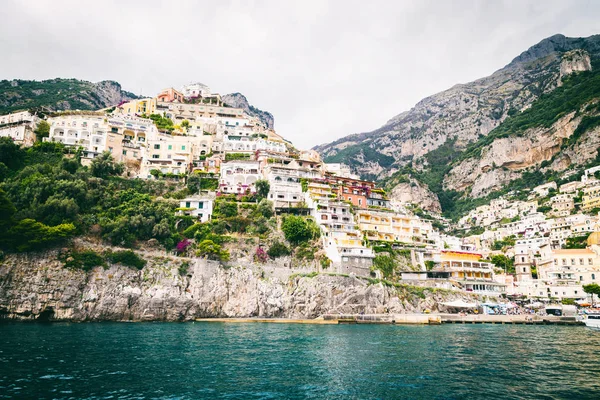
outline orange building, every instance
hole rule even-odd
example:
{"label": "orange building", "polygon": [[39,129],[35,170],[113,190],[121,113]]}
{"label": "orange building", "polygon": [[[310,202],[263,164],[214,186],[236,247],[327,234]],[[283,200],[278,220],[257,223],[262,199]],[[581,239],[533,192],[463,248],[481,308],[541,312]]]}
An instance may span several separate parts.
{"label": "orange building", "polygon": [[336,192],[340,200],[350,201],[354,206],[367,208],[367,200],[371,192],[375,187],[375,183],[373,182],[356,179],[340,177],[333,177],[329,179],[331,184],[336,188],[335,192]]}
{"label": "orange building", "polygon": [[178,91],[173,88],[163,89],[158,95],[157,98],[158,101],[165,102],[183,102],[184,98],[184,94]]}

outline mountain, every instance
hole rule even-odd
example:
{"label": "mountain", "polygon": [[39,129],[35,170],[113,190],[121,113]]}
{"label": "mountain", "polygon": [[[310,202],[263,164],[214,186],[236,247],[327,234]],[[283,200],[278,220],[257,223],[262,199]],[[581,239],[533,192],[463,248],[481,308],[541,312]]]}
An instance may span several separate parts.
{"label": "mountain", "polygon": [[243,109],[246,113],[252,116],[259,118],[268,128],[273,129],[274,127],[274,119],[273,115],[269,112],[261,110],[249,104],[248,99],[242,94],[237,92],[221,96],[224,103],[232,107],[239,108]]}
{"label": "mountain", "polygon": [[[562,35],[554,35],[533,46],[518,56],[503,68],[484,78],[465,84],[460,84],[422,100],[411,109],[392,118],[382,127],[374,131],[347,136],[331,143],[314,147],[329,162],[345,162],[364,178],[377,179],[390,190],[410,179],[417,179],[439,197],[445,211],[452,209],[456,201],[482,198],[503,190],[509,182],[522,179],[525,173],[549,168],[556,172],[584,165],[596,157],[596,145],[589,131],[596,126],[589,120],[595,118],[596,108],[590,108],[600,97],[600,87],[596,87],[597,73],[594,68],[600,57],[600,34],[584,38],[569,38]],[[586,148],[585,155],[577,153]]]}
{"label": "mountain", "polygon": [[121,102],[131,100],[139,97],[132,93],[122,90],[121,85],[113,81],[103,81],[96,83],[74,79],[62,79],[58,78],[44,81],[14,80],[0,80],[0,114],[4,114],[19,110],[43,107],[53,110],[67,110],[71,109],[90,110],[95,110],[117,105]]}

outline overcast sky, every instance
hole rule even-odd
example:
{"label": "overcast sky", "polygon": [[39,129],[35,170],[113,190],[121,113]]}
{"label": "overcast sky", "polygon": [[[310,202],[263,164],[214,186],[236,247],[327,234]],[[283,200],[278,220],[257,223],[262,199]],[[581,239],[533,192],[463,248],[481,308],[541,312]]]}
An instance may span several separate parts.
{"label": "overcast sky", "polygon": [[510,62],[515,56],[546,37],[559,33],[569,36],[587,36],[600,33],[600,1],[424,1],[295,1],[109,1],[36,1],[6,0],[0,3],[3,16],[0,26],[0,79],[46,79],[60,77],[97,81],[109,79],[119,81],[125,90],[153,97],[161,88],[199,81],[221,94],[239,91],[255,106],[273,113],[277,131],[300,147],[308,148],[349,134],[373,130],[425,97],[452,86],[486,76]]}

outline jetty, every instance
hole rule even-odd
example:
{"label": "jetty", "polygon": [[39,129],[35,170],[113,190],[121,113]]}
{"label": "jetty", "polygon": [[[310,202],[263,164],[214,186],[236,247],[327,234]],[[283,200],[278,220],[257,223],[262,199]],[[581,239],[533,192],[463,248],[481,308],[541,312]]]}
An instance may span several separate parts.
{"label": "jetty", "polygon": [[446,324],[515,324],[538,325],[585,325],[580,321],[573,317],[526,315],[489,315],[469,314],[465,315],[457,314],[345,314],[327,314],[322,317],[326,320],[336,321],[341,324],[347,323],[364,324],[427,324],[431,325]]}
{"label": "jetty", "polygon": [[449,314],[425,314],[409,313],[407,314],[326,314],[321,317],[313,319],[271,318],[203,318],[194,320],[198,322],[243,323],[264,323],[332,325],[345,324],[378,324],[401,325],[429,325],[452,324],[508,324],[531,325],[585,325],[572,316],[505,315]]}

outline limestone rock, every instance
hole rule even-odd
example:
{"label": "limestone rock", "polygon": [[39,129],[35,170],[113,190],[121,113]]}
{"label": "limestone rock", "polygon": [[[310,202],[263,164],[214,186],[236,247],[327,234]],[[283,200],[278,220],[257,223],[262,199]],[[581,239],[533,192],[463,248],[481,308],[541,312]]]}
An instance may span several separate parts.
{"label": "limestone rock", "polygon": [[180,276],[177,267],[180,259],[154,256],[152,252],[145,255],[149,265],[140,271],[120,266],[111,266],[107,269],[98,267],[89,272],[67,269],[57,259],[57,251],[41,255],[8,255],[0,266],[0,318],[29,320],[36,319],[82,321],[114,320],[119,321],[144,321],[148,320],[183,321],[204,317],[269,317],[314,318],[327,313],[372,313],[435,310],[437,302],[466,297],[463,293],[433,291],[427,296],[413,295],[409,287],[393,288],[378,284],[370,284],[367,280],[354,277],[321,275],[314,277],[291,276],[290,268],[280,268],[288,274],[270,278],[262,278],[258,270],[250,266],[225,268],[217,263],[193,258],[188,276]]}

